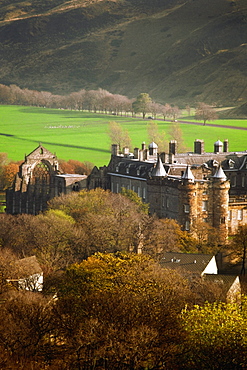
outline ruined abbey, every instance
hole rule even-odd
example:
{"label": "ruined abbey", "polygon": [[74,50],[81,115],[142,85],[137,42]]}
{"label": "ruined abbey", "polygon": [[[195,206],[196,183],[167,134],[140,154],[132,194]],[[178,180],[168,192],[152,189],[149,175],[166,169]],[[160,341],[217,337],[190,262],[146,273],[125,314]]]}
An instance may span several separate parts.
{"label": "ruined abbey", "polygon": [[177,220],[185,230],[191,231],[198,219],[218,229],[223,243],[229,234],[234,233],[239,225],[247,222],[247,152],[229,152],[228,141],[216,141],[212,153],[205,153],[204,148],[204,141],[195,139],[193,152],[183,153],[177,153],[177,144],[174,140],[169,143],[169,153],[159,153],[158,146],[153,142],[147,148],[144,142],[141,148],[135,148],[132,154],[127,147],[121,154],[117,145],[112,145],[111,159],[107,166],[95,167],[89,176],[84,175],[60,174],[56,157],[41,145],[26,157],[15,179],[12,188],[7,190],[7,203],[6,212],[12,214],[25,213],[36,214],[46,209],[48,201],[56,196],[83,189],[94,189],[98,187],[120,193],[122,187],[135,191],[144,202],[149,203],[150,213],[162,218],[169,218]]}

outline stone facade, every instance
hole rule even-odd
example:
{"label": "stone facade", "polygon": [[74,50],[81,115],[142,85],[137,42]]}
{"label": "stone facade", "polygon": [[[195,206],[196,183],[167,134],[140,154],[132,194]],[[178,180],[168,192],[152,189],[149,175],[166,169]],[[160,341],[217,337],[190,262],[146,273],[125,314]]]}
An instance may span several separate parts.
{"label": "stone facade", "polygon": [[135,148],[132,154],[127,147],[122,155],[117,145],[113,145],[111,158],[109,164],[100,168],[94,167],[90,176],[60,173],[56,156],[47,150],[41,145],[26,157],[15,179],[12,188],[8,189],[6,199],[6,212],[12,214],[24,213],[37,214],[47,209],[47,202],[54,197],[83,189],[94,189],[98,187],[117,193],[123,188],[135,191],[145,203],[149,203],[150,213],[162,218],[168,218],[177,220],[185,230],[191,231],[198,221],[202,221],[218,229],[223,243],[229,234],[235,233],[239,225],[247,223],[247,152],[229,152],[229,144],[226,139],[223,144],[219,139],[214,145],[213,152],[205,153],[203,140],[195,140],[194,145],[194,152],[184,153],[177,153],[177,143],[173,140],[169,146],[169,153],[158,153],[158,146],[152,142],[148,147],[142,142],[141,149]]}
{"label": "stone facade", "polygon": [[162,218],[169,218],[177,220],[185,230],[191,231],[196,222],[202,221],[218,229],[223,243],[229,234],[234,233],[239,225],[247,222],[247,152],[229,152],[229,144],[227,139],[223,143],[219,140],[215,142],[212,153],[205,153],[203,140],[194,140],[194,152],[184,153],[177,153],[177,143],[173,140],[169,146],[169,153],[158,153],[158,149],[155,143],[151,143],[148,149],[143,142],[141,149],[135,148],[133,154],[126,150],[124,154],[120,154],[117,145],[113,146],[112,155],[109,165],[99,169],[95,167],[89,178],[89,188],[94,188],[96,183],[108,184],[108,189],[117,193],[123,188],[134,190],[150,207],[150,213]]}
{"label": "stone facade", "polygon": [[56,196],[69,193],[72,191],[78,191],[87,187],[87,176],[83,175],[65,174],[60,173],[57,157],[41,145],[40,145],[26,157],[24,163],[20,166],[19,171],[16,175],[15,180],[11,188],[6,191],[6,212],[10,214],[19,214],[23,213],[32,214],[37,214],[47,209],[47,202]]}

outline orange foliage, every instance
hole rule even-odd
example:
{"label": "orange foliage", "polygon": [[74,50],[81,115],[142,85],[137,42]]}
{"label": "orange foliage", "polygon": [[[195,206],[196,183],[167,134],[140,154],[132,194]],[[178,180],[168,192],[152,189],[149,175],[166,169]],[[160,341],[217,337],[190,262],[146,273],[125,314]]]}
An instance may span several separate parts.
{"label": "orange foliage", "polygon": [[77,160],[76,160],[71,159],[66,162],[67,161],[61,160],[59,161],[60,169],[62,173],[81,174],[88,174],[90,173],[92,168],[93,168],[93,164],[89,162],[81,162]]}
{"label": "orange foliage", "polygon": [[14,180],[16,174],[19,170],[19,166],[18,164],[14,162],[10,162],[10,163],[4,166],[3,169],[3,179],[4,187],[5,189],[11,186],[11,185]]}

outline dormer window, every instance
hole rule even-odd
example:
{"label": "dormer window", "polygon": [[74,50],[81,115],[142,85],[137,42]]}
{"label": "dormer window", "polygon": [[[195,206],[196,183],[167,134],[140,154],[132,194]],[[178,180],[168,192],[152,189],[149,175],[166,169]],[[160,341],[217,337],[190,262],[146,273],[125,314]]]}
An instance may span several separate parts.
{"label": "dormer window", "polygon": [[126,167],[126,173],[129,174],[129,167]]}
{"label": "dormer window", "polygon": [[140,170],[138,168],[137,170],[137,176],[141,175],[140,174]]}
{"label": "dormer window", "polygon": [[234,168],[235,162],[234,161],[230,159],[228,163],[229,164],[229,168],[232,169]]}
{"label": "dormer window", "polygon": [[116,172],[119,172],[119,167],[117,165],[116,169]]}
{"label": "dormer window", "polygon": [[188,204],[184,204],[184,213],[189,213],[190,209],[189,205]]}

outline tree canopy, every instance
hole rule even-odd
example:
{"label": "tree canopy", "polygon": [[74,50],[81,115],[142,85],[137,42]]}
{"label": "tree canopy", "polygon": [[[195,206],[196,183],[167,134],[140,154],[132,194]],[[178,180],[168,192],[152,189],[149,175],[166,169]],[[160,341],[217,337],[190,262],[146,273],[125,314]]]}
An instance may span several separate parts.
{"label": "tree canopy", "polygon": [[143,120],[148,112],[150,111],[150,105],[152,101],[151,97],[146,93],[142,93],[138,95],[136,99],[132,104],[133,109],[135,113],[142,113],[142,114]]}

